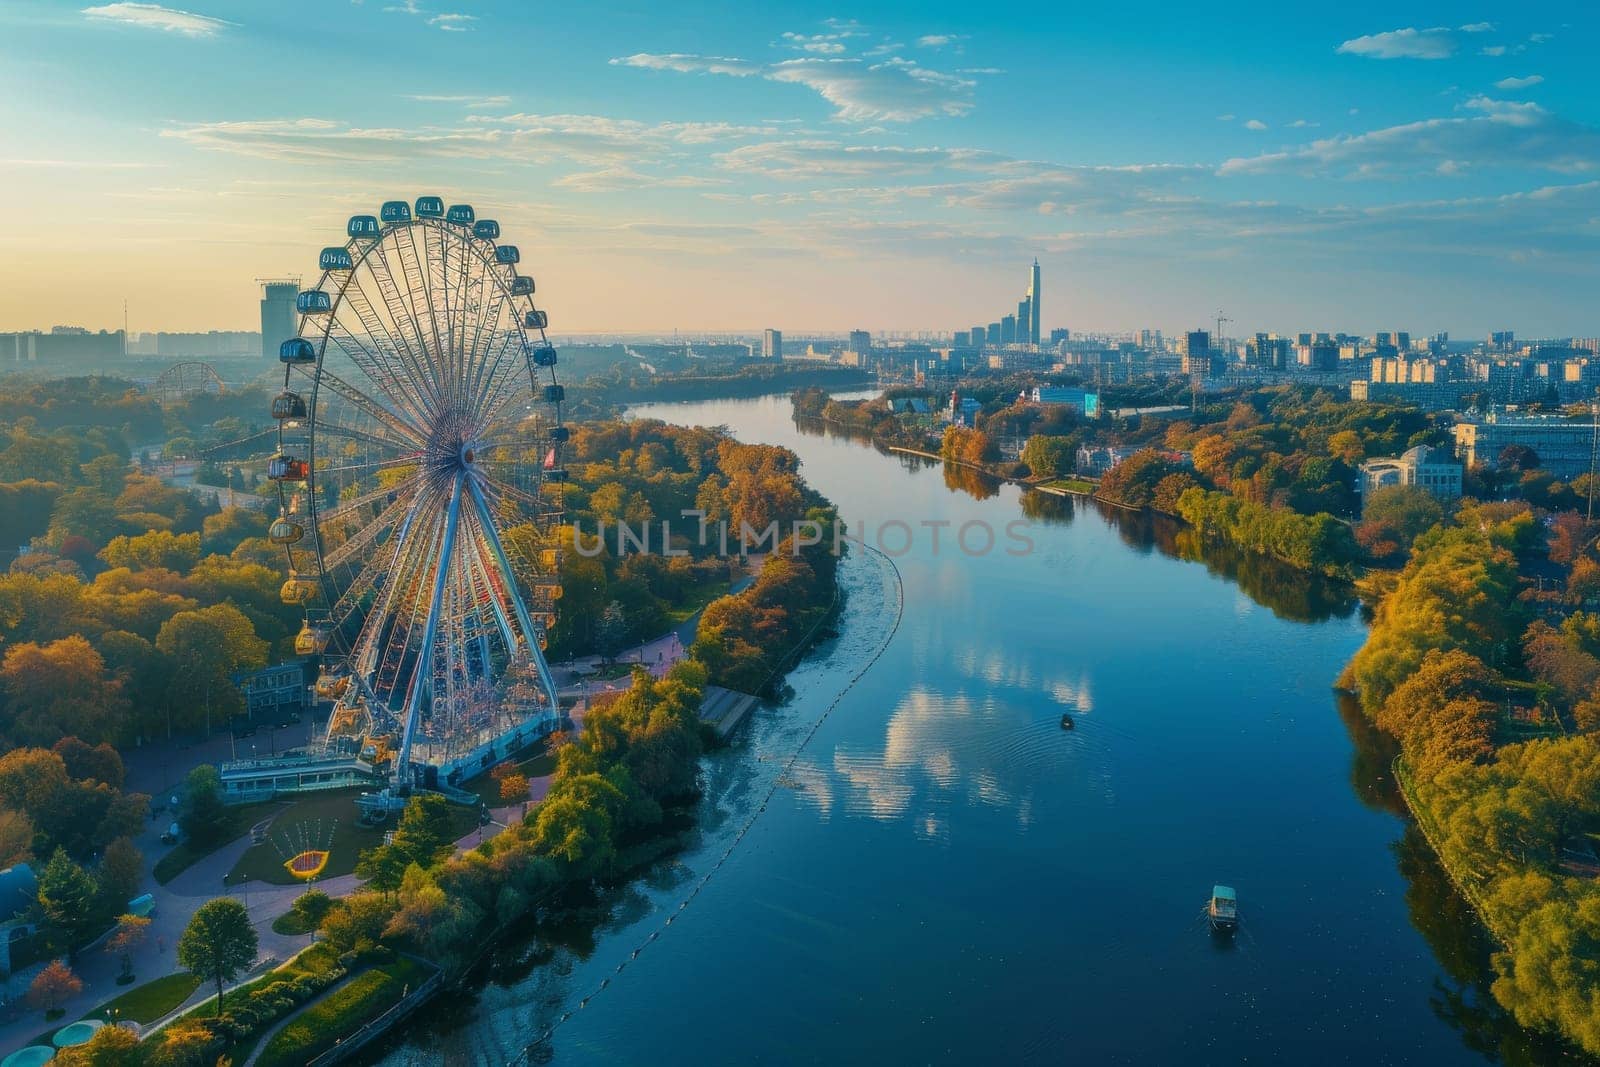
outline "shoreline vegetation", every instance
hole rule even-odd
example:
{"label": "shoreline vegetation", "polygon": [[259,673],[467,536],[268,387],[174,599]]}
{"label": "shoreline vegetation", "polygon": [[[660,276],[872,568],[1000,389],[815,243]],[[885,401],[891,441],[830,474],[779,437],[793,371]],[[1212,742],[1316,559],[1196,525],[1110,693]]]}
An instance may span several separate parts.
{"label": "shoreline vegetation", "polygon": [[[1379,489],[1360,507],[1354,481],[1362,458],[1398,454],[1417,444],[1448,446],[1447,427],[1410,407],[1349,403],[1320,390],[1275,387],[1246,393],[1153,428],[1116,419],[1102,426],[1006,400],[1016,389],[992,390],[973,426],[948,426],[939,434],[933,419],[896,415],[890,393],[875,401],[835,401],[805,390],[793,396],[793,411],[890,449],[943,460],[947,485],[987,497],[982,475],[1057,494],[1070,491],[1134,511],[1171,516],[1199,538],[1279,561],[1304,574],[1351,585],[1375,606],[1369,636],[1336,683],[1355,696],[1364,715],[1401,745],[1393,767],[1401,798],[1444,872],[1500,949],[1492,955],[1492,996],[1523,1028],[1557,1036],[1591,1055],[1600,1055],[1600,611],[1600,560],[1595,529],[1576,508],[1589,491],[1586,476],[1566,486],[1542,470],[1527,449],[1466,472],[1463,500],[1443,502],[1412,486]],[[1093,484],[1077,476],[1072,459],[1079,444],[1110,444],[1134,450]],[[1026,438],[1014,462],[1001,458],[1000,435]],[[1046,418],[1050,433],[1028,432]]]}
{"label": "shoreline vegetation", "polygon": [[[800,477],[798,458],[783,448],[735,442],[725,431],[610,418],[575,427],[570,444],[567,522],[544,544],[530,527],[510,527],[503,536],[524,558],[559,557],[565,594],[550,638],[552,659],[610,655],[700,617],[685,659],[659,677],[635,668],[631,688],[593,700],[579,732],[554,737],[552,785],[524,819],[471,851],[453,855],[460,820],[437,793],[412,798],[390,842],[366,849],[355,866],[364,886],[339,899],[309,891],[279,929],[317,932],[317,950],[296,956],[301,971],[245,982],[214,1006],[192,1010],[139,1043],[112,1026],[61,1061],[177,1067],[259,1055],[259,1062],[296,1062],[379,1017],[387,1028],[416,1010],[421,959],[458,984],[500,935],[528,936],[592,898],[594,886],[624,880],[684,843],[702,752],[717,740],[697,715],[707,684],[772,696],[797,655],[822,636],[838,606],[830,504]],[[100,418],[157,441],[166,426],[168,455],[194,454],[220,437],[249,431],[269,400],[260,391],[201,398],[167,413],[120,382],[73,383],[22,383],[29,415],[0,449],[0,491],[34,503],[5,513],[14,541],[41,545],[0,580],[0,634],[11,651],[0,665],[0,738],[16,744],[0,761],[0,846],[10,862],[36,857],[47,924],[34,942],[13,944],[13,959],[43,958],[94,941],[134,895],[145,863],[127,841],[147,820],[148,797],[121,789],[125,773],[113,747],[178,731],[205,736],[243,709],[227,674],[290,655],[299,612],[280,601],[281,555],[267,546],[260,512],[198,504],[188,490],[128,468],[134,451],[122,438],[76,423]],[[762,557],[720,558],[715,548],[675,534],[672,554],[571,551],[576,525],[649,522],[698,507],[710,523],[790,530],[806,519],[824,532],[817,546],[780,543]],[[244,829],[218,796],[215,771],[202,765],[178,791],[186,860],[211,852]],[[261,474],[244,458],[202,473],[245,493]],[[740,375],[756,393],[791,387],[789,375]],[[311,1034],[301,1020],[328,1020],[349,1033]]]}

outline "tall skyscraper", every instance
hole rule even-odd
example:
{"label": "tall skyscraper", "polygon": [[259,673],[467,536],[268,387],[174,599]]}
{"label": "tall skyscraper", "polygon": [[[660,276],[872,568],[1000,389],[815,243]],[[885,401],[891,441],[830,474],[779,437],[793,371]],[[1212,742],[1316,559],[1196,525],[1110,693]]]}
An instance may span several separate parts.
{"label": "tall skyscraper", "polygon": [[1039,263],[1036,258],[1032,266],[1030,286],[1028,292],[1030,311],[1030,322],[1031,342],[1036,345],[1040,343],[1041,337],[1040,296],[1041,276]]}
{"label": "tall skyscraper", "polygon": [[871,332],[863,330],[852,330],[849,334],[848,344],[850,350],[863,354],[872,350]]}
{"label": "tall skyscraper", "polygon": [[762,353],[764,358],[773,359],[782,359],[782,332],[775,329],[766,329],[764,333]]}
{"label": "tall skyscraper", "polygon": [[299,287],[299,278],[262,280],[262,297],[260,304],[261,338],[263,359],[276,359],[280,344],[295,337],[298,324],[295,305]]}
{"label": "tall skyscraper", "polygon": [[1022,344],[1028,344],[1033,343],[1030,333],[1032,318],[1029,299],[1025,298],[1018,303],[1017,312],[1017,319],[1016,342]]}
{"label": "tall skyscraper", "polygon": [[974,325],[970,331],[971,343],[973,347],[982,348],[986,342],[986,331],[984,326],[980,325]]}
{"label": "tall skyscraper", "polygon": [[1016,343],[1017,339],[1017,319],[1011,315],[1007,315],[1002,318],[1000,325],[1000,343],[1004,345]]}

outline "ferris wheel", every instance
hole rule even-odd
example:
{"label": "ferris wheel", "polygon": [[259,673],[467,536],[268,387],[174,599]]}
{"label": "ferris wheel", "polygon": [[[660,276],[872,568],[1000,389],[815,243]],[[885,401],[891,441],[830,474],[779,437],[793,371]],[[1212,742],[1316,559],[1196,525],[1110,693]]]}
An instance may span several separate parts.
{"label": "ferris wheel", "polygon": [[473,208],[426,196],[348,219],[346,243],[320,252],[321,280],[297,295],[298,335],[280,343],[285,388],[272,402],[279,448],[267,465],[280,505],[268,535],[289,557],[283,599],[307,609],[295,651],[323,657],[317,696],[335,701],[323,741],[329,751],[389,764],[395,792],[458,782],[555,726],[560,716],[555,686],[543,652],[561,592],[556,528],[561,516],[564,389],[556,377],[557,354],[546,338],[547,316],[533,304],[534,280],[518,272],[518,247],[501,242],[498,222],[476,218]]}

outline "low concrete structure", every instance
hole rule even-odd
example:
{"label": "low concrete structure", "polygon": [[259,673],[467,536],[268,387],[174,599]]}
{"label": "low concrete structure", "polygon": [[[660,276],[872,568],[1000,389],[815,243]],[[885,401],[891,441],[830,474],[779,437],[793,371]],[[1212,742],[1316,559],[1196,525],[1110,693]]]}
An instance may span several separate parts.
{"label": "low concrete structure", "polygon": [[759,702],[757,697],[716,686],[706,686],[699,717],[714,728],[719,737],[726,738]]}

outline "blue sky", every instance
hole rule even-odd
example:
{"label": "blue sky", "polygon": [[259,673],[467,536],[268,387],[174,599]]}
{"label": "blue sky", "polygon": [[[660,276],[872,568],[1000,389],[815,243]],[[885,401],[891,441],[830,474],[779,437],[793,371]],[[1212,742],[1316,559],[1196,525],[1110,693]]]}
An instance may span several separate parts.
{"label": "blue sky", "polygon": [[318,248],[339,238],[346,215],[430,191],[497,217],[537,278],[556,327],[570,330],[949,329],[992,320],[1020,295],[1033,256],[1044,266],[1046,328],[1181,330],[1226,309],[1238,330],[1399,329],[1470,336],[1506,326],[1525,334],[1600,334],[1600,100],[1592,74],[1599,19],[1593,5],[1269,5],[1063,5],[537,4],[458,0],[89,4],[8,0],[0,11],[0,181],[15,209],[0,236],[0,328],[118,324],[126,297],[134,329],[248,328],[255,319],[254,277],[312,271]]}

